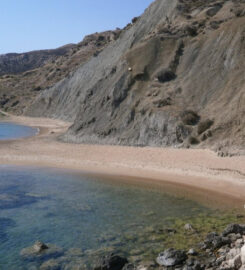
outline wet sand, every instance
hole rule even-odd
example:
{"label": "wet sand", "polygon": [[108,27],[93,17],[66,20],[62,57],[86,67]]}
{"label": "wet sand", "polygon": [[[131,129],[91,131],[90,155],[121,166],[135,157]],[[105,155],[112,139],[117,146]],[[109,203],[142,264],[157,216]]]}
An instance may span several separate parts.
{"label": "wet sand", "polygon": [[245,203],[245,156],[239,156],[222,158],[217,156],[217,154],[209,150],[191,149],[156,148],[146,147],[142,148],[134,147],[114,146],[92,145],[85,145],[64,143],[57,140],[58,136],[64,132],[71,125],[69,123],[57,120],[42,118],[33,118],[9,116],[0,118],[0,121],[7,121],[39,128],[40,132],[37,136],[22,139],[0,142],[0,164],[5,164],[59,168],[77,170],[102,176],[113,179],[123,179],[129,182],[145,183],[156,186],[174,186],[183,191],[187,195],[193,191],[196,197],[203,196],[207,199],[218,197],[228,201],[236,201],[242,208]]}

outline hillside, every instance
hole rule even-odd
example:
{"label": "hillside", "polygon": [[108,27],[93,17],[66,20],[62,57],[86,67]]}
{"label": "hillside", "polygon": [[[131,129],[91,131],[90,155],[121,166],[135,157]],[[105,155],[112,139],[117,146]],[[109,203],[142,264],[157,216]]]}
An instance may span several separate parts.
{"label": "hillside", "polygon": [[46,62],[54,60],[58,57],[64,55],[71,49],[76,46],[74,44],[70,44],[56,49],[50,50],[42,50],[23,53],[17,54],[19,53],[12,53],[4,54],[0,55],[0,77],[1,75],[10,74],[16,74],[20,73],[36,68],[40,67],[46,63]]}
{"label": "hillside", "polygon": [[222,155],[226,155],[225,149],[235,153],[245,150],[245,4],[243,0],[211,0],[207,1],[191,0],[156,0],[130,28],[124,30],[118,39],[105,48],[101,53],[77,69],[74,73],[62,80],[52,87],[42,92],[35,101],[28,109],[26,113],[32,116],[44,116],[74,121],[74,123],[62,139],[70,142],[131,145],[142,146],[163,146],[186,147],[194,146],[209,147],[222,151]]}
{"label": "hillside", "polygon": [[115,31],[109,31],[102,33],[96,33],[85,37],[83,41],[77,44],[70,44],[54,50],[49,50],[37,51],[20,54],[12,54],[0,55],[0,103],[1,109],[18,114],[22,114],[36,96],[43,90],[52,86],[59,81],[67,76],[94,55],[98,54],[102,49],[119,36],[120,31],[119,29]]}

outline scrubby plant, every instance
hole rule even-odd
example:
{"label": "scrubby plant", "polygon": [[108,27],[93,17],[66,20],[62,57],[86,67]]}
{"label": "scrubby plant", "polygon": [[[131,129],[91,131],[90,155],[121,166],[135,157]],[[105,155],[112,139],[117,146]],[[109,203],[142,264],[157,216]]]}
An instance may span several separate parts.
{"label": "scrubby plant", "polygon": [[200,143],[198,139],[195,137],[192,136],[188,138],[190,139],[188,140],[191,145],[196,145]]}
{"label": "scrubby plant", "polygon": [[184,111],[181,115],[181,119],[184,124],[189,125],[195,125],[199,122],[200,118],[200,116],[195,112],[191,110],[186,110],[188,111]]}
{"label": "scrubby plant", "polygon": [[214,121],[209,119],[202,121],[198,124],[198,128],[197,130],[199,135],[206,131],[207,130],[213,125]]}
{"label": "scrubby plant", "polygon": [[157,73],[157,77],[158,81],[162,83],[170,81],[175,79],[176,78],[176,74],[172,71],[169,69],[166,69],[162,70]]}

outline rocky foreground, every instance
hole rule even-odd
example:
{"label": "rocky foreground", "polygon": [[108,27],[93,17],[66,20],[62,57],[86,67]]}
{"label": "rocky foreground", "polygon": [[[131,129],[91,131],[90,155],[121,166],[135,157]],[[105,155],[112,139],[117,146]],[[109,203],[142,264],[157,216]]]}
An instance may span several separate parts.
{"label": "rocky foreground", "polygon": [[[207,235],[204,241],[198,244],[198,249],[192,248],[188,251],[184,250],[167,249],[160,253],[155,260],[135,263],[130,262],[130,259],[114,252],[109,252],[98,258],[94,257],[94,261],[89,266],[83,263],[82,257],[86,256],[86,252],[84,253],[77,249],[71,249],[65,253],[62,249],[51,244],[45,244],[38,241],[33,246],[26,248],[21,251],[21,256],[28,262],[38,262],[42,266],[31,269],[49,270],[68,269],[75,270],[85,269],[102,270],[131,270],[135,269],[140,270],[166,269],[193,270],[211,269],[230,270],[245,270],[245,225],[231,224],[220,234],[212,232]],[[185,224],[185,230],[194,231],[195,229],[189,224]],[[87,254],[89,257],[90,250]]]}

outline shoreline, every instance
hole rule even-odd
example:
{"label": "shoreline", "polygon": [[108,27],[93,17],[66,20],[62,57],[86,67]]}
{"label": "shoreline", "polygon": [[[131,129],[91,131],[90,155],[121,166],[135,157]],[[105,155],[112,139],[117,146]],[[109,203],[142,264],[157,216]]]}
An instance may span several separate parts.
{"label": "shoreline", "polygon": [[39,128],[40,132],[37,136],[7,141],[0,141],[0,164],[5,165],[13,165],[30,167],[53,168],[73,170],[89,175],[115,180],[120,179],[129,183],[145,184],[160,187],[169,186],[170,189],[176,189],[181,195],[181,190],[188,197],[207,201],[218,198],[217,201],[229,202],[227,204],[234,202],[239,208],[243,208],[245,204],[245,156],[226,157],[224,158],[218,157],[212,150],[192,149],[156,148],[147,147],[141,148],[135,147],[95,145],[85,145],[65,143],[58,141],[57,137],[67,129],[71,123],[51,119],[10,116],[2,119],[5,122],[11,122]]}

